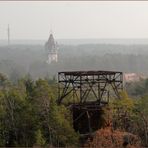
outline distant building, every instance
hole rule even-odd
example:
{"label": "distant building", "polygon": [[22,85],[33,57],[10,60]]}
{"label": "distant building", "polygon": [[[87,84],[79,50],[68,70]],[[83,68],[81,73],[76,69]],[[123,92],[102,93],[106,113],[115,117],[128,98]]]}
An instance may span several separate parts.
{"label": "distant building", "polygon": [[48,40],[45,44],[45,49],[47,53],[48,57],[47,59],[47,63],[50,64],[52,62],[58,62],[58,49],[57,42],[55,42],[54,38],[52,33],[51,33]]}
{"label": "distant building", "polygon": [[142,75],[135,73],[124,73],[124,78],[125,82],[133,82],[140,81],[140,79],[144,79],[147,78]]}

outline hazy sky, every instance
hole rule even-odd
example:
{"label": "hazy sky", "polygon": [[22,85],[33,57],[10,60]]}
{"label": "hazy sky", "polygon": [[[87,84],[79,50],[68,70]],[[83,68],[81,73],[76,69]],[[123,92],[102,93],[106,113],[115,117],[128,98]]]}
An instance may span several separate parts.
{"label": "hazy sky", "polygon": [[49,35],[51,26],[56,38],[148,38],[148,1],[118,1],[81,1],[31,1],[33,2],[25,1],[11,1],[0,1],[0,39],[7,39],[7,24],[10,24],[10,33],[12,39],[47,39]]}

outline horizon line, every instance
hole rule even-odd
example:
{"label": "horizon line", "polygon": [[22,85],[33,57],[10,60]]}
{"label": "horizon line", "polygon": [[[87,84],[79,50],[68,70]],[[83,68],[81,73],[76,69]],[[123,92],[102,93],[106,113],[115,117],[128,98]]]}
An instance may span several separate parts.
{"label": "horizon line", "polygon": [[[132,37],[134,38],[131,37],[129,38],[55,38],[55,40],[83,40],[87,39],[85,40],[99,39],[117,39],[115,40],[120,39],[148,39],[148,37],[146,38],[136,38]],[[27,39],[23,38],[25,39],[11,39],[11,41],[20,40],[48,40],[46,39]],[[0,39],[0,41],[8,41],[8,39]]]}

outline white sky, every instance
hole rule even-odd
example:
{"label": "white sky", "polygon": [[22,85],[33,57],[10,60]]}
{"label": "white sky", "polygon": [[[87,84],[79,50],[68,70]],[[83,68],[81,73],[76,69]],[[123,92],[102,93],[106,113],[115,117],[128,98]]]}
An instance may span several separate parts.
{"label": "white sky", "polygon": [[148,38],[148,1],[86,1],[31,1],[33,2],[25,1],[0,1],[0,39],[7,39],[7,24],[10,24],[11,33],[11,39],[47,39],[49,35],[50,30],[50,26],[51,26],[55,37],[58,38],[118,38]]}

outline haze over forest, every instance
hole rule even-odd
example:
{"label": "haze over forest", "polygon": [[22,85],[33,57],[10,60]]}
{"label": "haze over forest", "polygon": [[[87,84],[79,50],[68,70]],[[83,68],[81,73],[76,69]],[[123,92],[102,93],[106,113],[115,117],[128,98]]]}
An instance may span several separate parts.
{"label": "haze over forest", "polygon": [[148,45],[146,44],[107,44],[78,44],[73,45],[59,44],[58,57],[58,62],[56,63],[54,62],[50,64],[46,64],[47,57],[47,53],[45,52],[44,45],[40,44],[30,44],[26,45],[22,44],[14,44],[7,46],[0,46],[0,68],[1,72],[7,75],[11,79],[16,80],[28,74],[32,75],[32,78],[36,79],[40,77],[47,77],[45,76],[51,77],[56,76],[58,71],[73,70],[112,70],[127,72],[131,73],[134,72],[139,74],[148,75],[147,64],[143,64],[148,62]]}
{"label": "haze over forest", "polygon": [[[147,75],[148,71],[146,66],[148,61],[148,33],[147,29],[148,23],[147,19],[148,9],[148,2],[129,2],[125,1],[119,2],[107,2],[99,1],[89,2],[91,1],[79,2],[70,1],[56,2],[51,1],[41,2],[29,2],[0,2],[0,16],[1,20],[0,29],[0,72],[6,74],[9,78],[14,80],[26,75],[30,74],[34,79],[47,76],[52,77],[56,75],[58,71],[71,70],[114,70],[126,72],[133,72]],[[58,62],[49,64],[46,63],[47,57],[44,47],[44,45],[48,38],[50,33],[51,29],[55,38],[59,45],[58,56]],[[7,25],[9,24],[10,45],[7,47]]]}
{"label": "haze over forest", "polygon": [[[148,46],[148,1],[0,1],[0,147],[79,147],[90,148],[95,147],[104,148],[108,146],[112,148],[119,147],[130,147],[139,148],[148,147]],[[69,71],[120,71],[122,72],[100,72],[72,73],[67,76],[68,73],[62,73],[57,77],[58,72]],[[122,73],[130,73],[122,77]]]}

